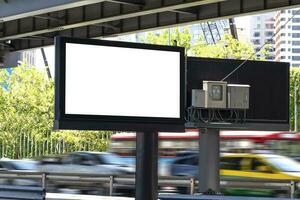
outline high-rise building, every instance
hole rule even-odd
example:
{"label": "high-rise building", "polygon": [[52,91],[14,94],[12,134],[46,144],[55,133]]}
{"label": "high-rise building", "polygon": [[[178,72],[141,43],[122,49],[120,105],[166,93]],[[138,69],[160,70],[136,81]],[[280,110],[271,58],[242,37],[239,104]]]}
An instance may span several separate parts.
{"label": "high-rise building", "polygon": [[274,60],[275,58],[275,43],[274,39],[272,39],[273,34],[274,36],[275,26],[275,16],[276,12],[272,12],[264,14],[256,15],[250,17],[250,39],[253,45],[254,49],[257,53],[257,57],[265,56],[260,52],[259,53],[260,48],[266,43],[268,43],[268,45],[266,49],[267,51],[265,57],[266,60]]}
{"label": "high-rise building", "polygon": [[[278,33],[275,39],[276,42],[275,45],[276,50],[275,55],[275,60],[278,61],[284,62],[288,62],[294,67],[300,67],[300,14],[299,7],[298,9],[294,9],[284,10],[277,12],[275,18],[275,31],[278,32]],[[288,20],[293,17],[294,18],[287,23]]]}

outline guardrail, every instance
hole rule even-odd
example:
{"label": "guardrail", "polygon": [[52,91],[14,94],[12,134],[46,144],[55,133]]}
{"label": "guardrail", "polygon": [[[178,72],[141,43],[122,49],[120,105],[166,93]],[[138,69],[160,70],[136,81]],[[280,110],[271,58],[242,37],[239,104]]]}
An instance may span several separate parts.
{"label": "guardrail", "polygon": [[[42,188],[46,190],[50,188],[55,184],[60,185],[67,185],[71,183],[79,187],[87,189],[91,187],[99,188],[99,185],[108,189],[108,193],[111,197],[115,189],[120,188],[128,188],[135,189],[135,177],[132,175],[108,175],[77,173],[47,173],[24,171],[17,171],[0,171],[0,179],[25,179],[38,180],[40,183]],[[280,180],[264,179],[222,179],[220,183],[222,188],[238,187],[241,188],[251,188],[272,189],[284,192],[289,195],[290,198],[294,198],[298,182],[295,180],[286,180],[284,181]],[[195,194],[195,189],[198,185],[198,181],[193,177],[183,177],[167,176],[159,177],[158,186],[163,187],[182,187],[189,188],[189,194]],[[77,185],[74,183],[78,183]]]}

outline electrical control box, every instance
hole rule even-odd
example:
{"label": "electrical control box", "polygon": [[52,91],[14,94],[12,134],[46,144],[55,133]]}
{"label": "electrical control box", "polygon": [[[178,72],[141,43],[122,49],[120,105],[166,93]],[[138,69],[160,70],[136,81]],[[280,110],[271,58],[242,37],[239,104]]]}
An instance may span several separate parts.
{"label": "electrical control box", "polygon": [[193,89],[192,92],[192,105],[193,107],[197,107],[204,108],[205,106],[205,91],[203,90],[197,89]]}
{"label": "electrical control box", "polygon": [[205,92],[205,96],[204,107],[207,108],[226,108],[226,92],[227,82],[221,81],[203,81],[203,89]]}
{"label": "electrical control box", "polygon": [[227,82],[221,81],[203,81],[203,90],[197,89],[192,89],[192,106],[200,108],[210,108],[231,109],[249,109],[249,95],[250,87],[249,85],[235,84],[227,84]]}
{"label": "electrical control box", "polygon": [[228,84],[227,87],[227,108],[232,109],[249,109],[249,94],[250,86],[248,85],[232,84]]}

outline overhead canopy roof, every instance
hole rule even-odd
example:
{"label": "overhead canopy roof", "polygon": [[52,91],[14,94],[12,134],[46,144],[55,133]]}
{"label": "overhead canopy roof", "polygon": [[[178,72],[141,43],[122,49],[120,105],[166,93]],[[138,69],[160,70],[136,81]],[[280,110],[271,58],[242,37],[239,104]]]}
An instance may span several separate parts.
{"label": "overhead canopy roof", "polygon": [[59,35],[64,36],[90,38],[97,38],[112,35],[116,35],[161,28],[185,24],[249,14],[269,11],[292,7],[300,6],[300,0],[50,0],[0,0],[0,46],[5,46],[11,48],[11,50],[19,50],[44,46],[53,44],[53,38]]}

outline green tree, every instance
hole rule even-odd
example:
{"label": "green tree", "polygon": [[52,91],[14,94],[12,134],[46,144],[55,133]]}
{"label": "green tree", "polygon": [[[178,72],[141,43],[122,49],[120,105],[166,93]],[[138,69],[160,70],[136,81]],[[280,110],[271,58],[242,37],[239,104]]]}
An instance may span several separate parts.
{"label": "green tree", "polygon": [[52,131],[54,116],[54,85],[53,81],[47,78],[45,71],[23,65],[13,69],[12,75],[5,70],[0,70],[0,151],[3,156],[16,158],[29,157],[33,157],[56,153],[61,153],[69,151],[82,150],[95,150],[102,151],[107,149],[107,140],[105,136],[109,136],[112,132],[90,131]]}
{"label": "green tree", "polygon": [[211,45],[206,44],[203,40],[198,41],[192,49],[192,55],[200,57],[218,58],[237,59],[250,59],[254,60],[258,58],[254,55],[254,50],[252,46],[248,43],[242,42],[235,39],[230,35],[226,34],[225,34],[222,39],[215,44]]}
{"label": "green tree", "polygon": [[[299,96],[300,90],[300,68],[298,68],[292,67],[294,68],[290,68],[290,124],[292,129],[294,128],[295,120],[295,112],[294,107],[295,109],[295,87],[297,90],[296,94],[297,94],[296,98],[298,110],[298,113],[299,113],[300,101],[300,94]],[[298,124],[298,128],[300,124],[300,118],[299,114],[298,115],[298,121],[297,119]],[[299,129],[300,128],[296,129],[299,130]]]}
{"label": "green tree", "polygon": [[52,125],[53,113],[53,92],[54,86],[52,81],[46,80],[44,73],[33,68],[22,66],[14,69],[12,74],[10,75],[2,69],[0,77],[0,82],[7,87],[0,87],[1,94],[3,103],[0,112],[0,124],[1,140],[4,141],[10,142],[13,150],[13,158],[20,158],[20,145],[18,140],[19,136],[24,134],[29,135],[34,135],[38,140],[51,133]]}
{"label": "green tree", "polygon": [[180,30],[179,28],[175,28],[171,30],[166,29],[161,31],[161,33],[157,34],[154,32],[149,32],[146,36],[146,38],[142,38],[142,41],[146,43],[156,44],[163,45],[167,45],[176,46],[185,47],[187,53],[190,50],[191,46],[191,35],[188,28],[186,27]]}
{"label": "green tree", "polygon": [[[162,30],[160,34],[151,32],[147,34],[145,38],[142,41],[146,43],[166,45],[186,47],[186,51],[189,56],[203,57],[216,58],[241,59],[245,59],[258,60],[257,56],[254,54],[254,50],[253,46],[249,43],[239,41],[235,39],[229,34],[225,34],[220,41],[216,42],[216,44],[208,44],[201,38],[192,46],[191,41],[192,37],[187,26],[181,29],[175,28],[168,30]],[[267,48],[268,50],[271,45],[266,45],[260,52],[261,55],[260,60],[263,60],[268,54]]]}

